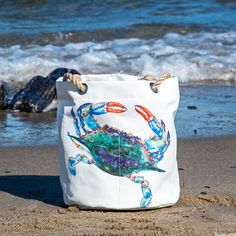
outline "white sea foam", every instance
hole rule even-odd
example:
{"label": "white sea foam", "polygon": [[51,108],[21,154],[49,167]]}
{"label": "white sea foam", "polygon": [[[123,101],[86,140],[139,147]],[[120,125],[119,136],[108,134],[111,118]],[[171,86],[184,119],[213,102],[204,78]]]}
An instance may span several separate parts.
{"label": "white sea foam", "polygon": [[9,81],[26,81],[36,75],[41,75],[45,76],[54,69],[58,67],[64,67],[77,69],[81,74],[94,73],[126,73],[136,75],[146,75],[144,74],[158,75],[167,71],[174,75],[178,76],[181,82],[197,81],[202,80],[229,80],[236,81],[236,32],[233,31],[225,33],[208,33],[204,32],[194,33],[190,33],[186,35],[182,35],[175,33],[168,33],[163,38],[147,40],[133,38],[129,39],[118,39],[109,41],[72,43],[63,46],[47,45],[45,46],[31,45],[24,47],[18,45],[7,48],[0,48],[0,80]]}

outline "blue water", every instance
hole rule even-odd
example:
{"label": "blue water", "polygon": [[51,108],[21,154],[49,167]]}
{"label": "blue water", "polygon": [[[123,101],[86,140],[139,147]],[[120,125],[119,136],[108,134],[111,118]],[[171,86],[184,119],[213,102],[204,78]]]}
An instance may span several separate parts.
{"label": "blue water", "polygon": [[[5,81],[13,91],[36,75],[45,76],[57,67],[63,67],[74,68],[83,74],[92,73],[126,73],[140,76],[150,74],[158,76],[167,71],[178,77],[181,84],[181,101],[179,110],[176,117],[177,131],[179,137],[204,137],[236,134],[236,86],[236,0],[220,0],[192,1],[182,0],[156,1],[152,0],[146,1],[137,0],[109,1],[23,0],[14,0],[8,1],[0,0],[0,82]],[[57,142],[56,116],[54,111],[43,114],[25,114],[0,111],[0,146],[53,144]],[[196,106],[195,111],[187,108],[192,105]]]}
{"label": "blue water", "polygon": [[35,1],[29,0],[0,1],[0,79],[10,83],[16,82],[27,81],[37,74],[45,76],[57,67],[65,67],[77,69],[82,73],[126,73],[138,75],[153,74],[157,75],[168,71],[178,76],[181,82],[204,81],[236,81],[236,1],[224,0],[189,1],[185,0],[177,1],[156,1],[152,0],[146,1],[133,1],[129,0],[117,1],[76,1],[56,0],[52,1],[42,0]]}
{"label": "blue water", "polygon": [[154,0],[143,1],[139,0],[133,1],[129,0],[117,1],[107,1],[101,0],[95,1],[91,1],[43,0],[36,1],[32,0],[14,0],[8,1],[2,0],[0,3],[0,42],[4,45],[33,43],[41,44],[56,43],[64,44],[63,43],[83,41],[112,39],[116,38],[139,37],[147,38],[164,34],[170,31],[183,33],[202,30],[213,31],[224,31],[236,29],[236,2],[228,0],[224,1],[216,0],[206,0],[192,1],[182,0],[178,1],[172,0],[167,1],[163,0],[156,1]]}

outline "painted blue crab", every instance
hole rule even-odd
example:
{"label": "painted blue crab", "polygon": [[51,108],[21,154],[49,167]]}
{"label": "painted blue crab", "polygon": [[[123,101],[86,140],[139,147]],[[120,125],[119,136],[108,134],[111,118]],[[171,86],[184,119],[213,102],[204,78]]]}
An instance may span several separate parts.
{"label": "painted blue crab", "polygon": [[149,182],[143,176],[137,175],[141,171],[146,171],[151,170],[161,172],[165,172],[165,171],[157,167],[158,162],[162,160],[165,152],[170,144],[170,135],[168,130],[167,132],[163,121],[159,121],[148,109],[140,105],[135,105],[136,112],[141,115],[155,134],[151,138],[144,140],[137,136],[134,136],[118,129],[107,125],[101,126],[94,116],[109,113],[123,113],[128,109],[121,104],[114,102],[108,102],[106,103],[86,103],[77,108],[72,108],[71,113],[73,120],[76,133],[77,136],[72,135],[68,132],[69,137],[77,147],[83,150],[85,154],[79,154],[75,157],[70,157],[68,163],[68,168],[71,175],[76,175],[76,165],[82,162],[89,165],[94,164],[103,171],[112,175],[127,177],[128,178],[135,183],[139,183],[142,191],[143,197],[140,203],[140,207],[148,207],[152,200],[152,192],[149,186]]}

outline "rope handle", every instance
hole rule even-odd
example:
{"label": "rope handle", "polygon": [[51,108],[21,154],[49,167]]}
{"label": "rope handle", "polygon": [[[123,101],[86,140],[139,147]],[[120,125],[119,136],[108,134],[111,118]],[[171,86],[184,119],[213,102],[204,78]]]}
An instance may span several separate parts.
{"label": "rope handle", "polygon": [[67,81],[71,82],[78,88],[80,93],[83,94],[85,94],[87,91],[87,86],[84,82],[83,84],[81,78],[79,74],[73,74],[68,72],[66,73],[65,73],[63,77],[63,81]]}
{"label": "rope handle", "polygon": [[172,77],[170,73],[169,72],[165,72],[167,73],[163,73],[159,78],[154,77],[150,75],[146,75],[138,80],[156,81],[152,83],[151,82],[150,86],[153,91],[153,92],[157,93],[158,91],[159,86],[166,80]]}
{"label": "rope handle", "polygon": [[[68,81],[73,83],[79,90],[80,94],[85,94],[87,91],[87,85],[84,83],[82,83],[82,80],[79,74],[72,74],[68,72],[69,73],[65,73],[63,77],[63,81]],[[166,80],[172,77],[170,73],[168,72],[163,74],[158,78],[154,77],[150,75],[146,75],[143,77],[138,79],[138,80],[155,81],[155,82],[150,83],[150,86],[153,91],[153,92],[157,93],[158,91],[159,86]]]}

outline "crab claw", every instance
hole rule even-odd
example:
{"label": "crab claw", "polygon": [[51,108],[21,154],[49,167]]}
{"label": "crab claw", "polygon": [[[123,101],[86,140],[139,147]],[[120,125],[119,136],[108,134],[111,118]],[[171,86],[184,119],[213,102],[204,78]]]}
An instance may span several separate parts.
{"label": "crab claw", "polygon": [[146,108],[140,105],[135,105],[135,109],[148,123],[150,127],[153,131],[155,133],[159,136],[158,137],[162,138],[163,129],[164,131],[165,129],[165,128],[162,123],[160,123],[154,115]]}
{"label": "crab claw", "polygon": [[126,107],[119,103],[115,102],[109,102],[105,103],[100,103],[94,104],[92,108],[92,112],[94,115],[98,115],[105,114],[109,112],[110,113],[121,113],[126,111],[127,109]]}
{"label": "crab claw", "polygon": [[109,102],[106,104],[106,108],[107,112],[118,113],[122,113],[126,111],[127,109],[126,107],[119,103],[115,102]]}
{"label": "crab claw", "polygon": [[153,114],[146,108],[140,105],[135,105],[135,109],[146,121],[150,122],[153,118]]}

